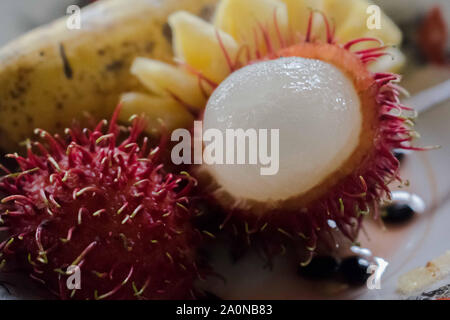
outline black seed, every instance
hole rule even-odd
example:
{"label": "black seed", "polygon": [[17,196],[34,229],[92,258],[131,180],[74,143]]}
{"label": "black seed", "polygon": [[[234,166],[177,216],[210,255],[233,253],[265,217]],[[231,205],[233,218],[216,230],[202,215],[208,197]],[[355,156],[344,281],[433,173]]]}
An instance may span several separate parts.
{"label": "black seed", "polygon": [[348,283],[352,285],[361,285],[365,284],[370,275],[367,270],[370,265],[369,261],[363,258],[356,256],[352,256],[347,258],[342,261],[339,270],[340,272]]}
{"label": "black seed", "polygon": [[385,222],[394,223],[400,223],[405,222],[409,220],[413,217],[415,212],[414,211],[411,207],[411,206],[407,204],[394,203],[384,208],[384,213],[383,211],[382,217]]}
{"label": "black seed", "polygon": [[312,260],[307,266],[303,267],[299,267],[298,272],[299,275],[304,277],[316,279],[329,278],[335,274],[338,269],[339,265],[336,259],[330,256],[315,256]]}

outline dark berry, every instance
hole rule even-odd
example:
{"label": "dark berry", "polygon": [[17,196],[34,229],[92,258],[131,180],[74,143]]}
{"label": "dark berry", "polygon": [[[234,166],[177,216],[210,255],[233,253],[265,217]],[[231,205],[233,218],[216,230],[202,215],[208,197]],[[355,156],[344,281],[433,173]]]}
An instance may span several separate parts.
{"label": "dark berry", "polygon": [[365,284],[370,275],[367,270],[370,265],[369,261],[363,258],[356,256],[352,256],[342,260],[339,270],[347,282],[352,285],[361,285]]}
{"label": "dark berry", "polygon": [[405,153],[403,152],[397,151],[395,151],[393,152],[395,157],[396,157],[399,162],[402,162],[403,161],[405,157]]}
{"label": "dark berry", "polygon": [[337,271],[339,266],[337,260],[330,256],[315,256],[312,260],[307,266],[303,267],[299,267],[298,271],[299,275],[309,278],[316,279],[329,278],[333,276]]}
{"label": "dark berry", "polygon": [[393,203],[393,204],[386,206],[382,215],[382,217],[385,222],[394,223],[401,223],[409,220],[413,217],[415,212],[414,211],[411,207],[410,205],[402,203]]}

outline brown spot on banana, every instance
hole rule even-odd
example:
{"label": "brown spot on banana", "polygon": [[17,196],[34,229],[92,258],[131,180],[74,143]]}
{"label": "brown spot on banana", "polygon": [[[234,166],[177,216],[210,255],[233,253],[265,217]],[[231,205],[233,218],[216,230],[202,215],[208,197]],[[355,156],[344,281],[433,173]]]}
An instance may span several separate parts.
{"label": "brown spot on banana", "polygon": [[64,73],[67,79],[72,79],[73,77],[73,71],[71,66],[67,58],[67,57],[64,46],[62,43],[59,45],[60,51],[60,55],[62,60]]}

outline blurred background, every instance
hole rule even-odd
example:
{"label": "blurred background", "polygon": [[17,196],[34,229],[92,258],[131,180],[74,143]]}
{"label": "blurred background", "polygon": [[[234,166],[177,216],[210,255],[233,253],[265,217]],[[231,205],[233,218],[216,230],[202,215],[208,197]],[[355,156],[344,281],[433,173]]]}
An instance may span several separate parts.
{"label": "blurred background", "polygon": [[[428,14],[428,24],[427,37],[431,38],[445,27],[447,33],[445,37],[449,38],[450,30],[450,0],[372,0],[379,5],[401,27],[404,34],[403,50],[409,55],[409,61],[415,62],[408,67],[422,66],[427,62],[436,62],[424,55],[423,49],[429,47],[429,43],[423,43],[420,39],[420,32],[423,28]],[[31,29],[65,15],[67,8],[71,5],[78,5],[82,7],[96,0],[0,0],[0,17],[3,25],[0,31],[0,46]],[[416,84],[413,77],[406,85],[413,93],[421,90],[421,84]],[[431,80],[431,84],[450,78],[446,71],[444,74],[439,73],[436,81]],[[442,39],[436,39],[445,42],[445,54],[448,62],[450,52],[450,42]],[[441,19],[437,19],[436,16],[429,16],[432,8],[438,8]],[[409,68],[403,72],[409,75],[416,73],[417,68]],[[429,74],[421,75],[417,78],[425,77],[430,78]],[[444,26],[439,25],[443,20]],[[437,29],[433,32],[432,28]]]}
{"label": "blurred background", "polygon": [[51,21],[66,14],[66,10],[68,6],[74,4],[82,6],[90,2],[90,0],[0,0],[0,16],[2,23],[2,27],[0,30],[0,45],[2,45],[27,31],[40,25]]}

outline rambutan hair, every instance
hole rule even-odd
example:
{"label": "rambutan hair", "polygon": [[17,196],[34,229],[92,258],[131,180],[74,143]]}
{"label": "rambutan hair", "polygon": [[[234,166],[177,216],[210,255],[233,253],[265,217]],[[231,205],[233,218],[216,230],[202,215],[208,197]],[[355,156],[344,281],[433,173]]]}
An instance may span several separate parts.
{"label": "rambutan hair", "polygon": [[[17,262],[18,269],[28,272],[31,278],[44,285],[57,297],[64,299],[182,299],[195,298],[194,281],[200,277],[196,249],[201,240],[200,234],[191,224],[193,213],[189,200],[191,190],[196,181],[186,173],[174,174],[165,172],[160,157],[163,146],[150,147],[148,138],[138,139],[146,124],[142,118],[136,117],[123,140],[121,130],[116,121],[121,108],[117,107],[105,134],[103,128],[108,123],[104,119],[92,130],[75,127],[66,130],[66,137],[51,135],[42,129],[35,130],[44,142],[27,142],[27,156],[23,157],[17,154],[7,155],[16,160],[21,170],[16,173],[7,172],[0,180],[0,189],[4,196],[0,205],[0,221],[2,230],[7,232],[8,236],[0,245],[0,260],[3,273],[8,271],[11,260]],[[79,268],[81,277],[81,289],[68,289],[66,282],[71,273],[67,271],[70,266]]]}

